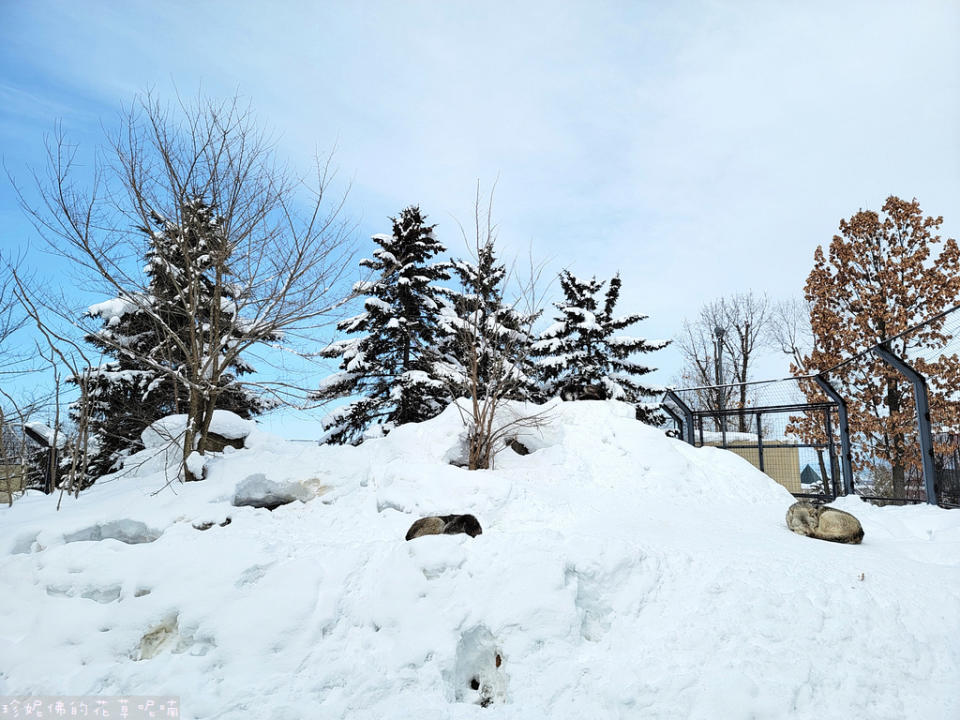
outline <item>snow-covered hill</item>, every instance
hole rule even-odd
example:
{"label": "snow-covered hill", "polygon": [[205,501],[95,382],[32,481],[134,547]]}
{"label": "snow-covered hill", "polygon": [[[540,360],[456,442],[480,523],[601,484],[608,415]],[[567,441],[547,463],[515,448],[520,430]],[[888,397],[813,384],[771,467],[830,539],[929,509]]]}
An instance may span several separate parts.
{"label": "snow-covered hill", "polygon": [[[792,534],[783,521],[792,496],[737,456],[715,448],[694,449],[632,419],[632,408],[611,401],[552,404],[546,425],[519,438],[534,451],[525,457],[505,449],[491,471],[470,472],[449,464],[460,452],[463,426],[455,407],[428,423],[406,426],[358,448],[308,446],[254,432],[245,448],[209,462],[204,482],[166,484],[160,459],[142,462],[132,475],[105,479],[78,500],[66,499],[59,513],[49,498],[28,496],[0,516],[0,694],[179,694],[185,718],[517,718],[798,718],[945,719],[960,717],[960,514],[929,507],[875,508],[850,498],[836,504],[860,517],[867,536],[859,547],[827,543]],[[420,515],[470,512],[480,520],[484,534],[402,538]],[[273,510],[234,504],[265,496],[298,498]]]}

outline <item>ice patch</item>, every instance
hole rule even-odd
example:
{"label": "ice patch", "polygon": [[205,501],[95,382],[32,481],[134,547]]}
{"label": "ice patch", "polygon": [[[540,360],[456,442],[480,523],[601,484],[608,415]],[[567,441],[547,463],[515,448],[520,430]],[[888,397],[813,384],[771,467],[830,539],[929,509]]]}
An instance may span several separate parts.
{"label": "ice patch", "polygon": [[39,533],[26,533],[21,535],[15,540],[11,549],[11,554],[27,554],[31,552],[39,536]]}
{"label": "ice patch", "polygon": [[270,480],[264,473],[257,473],[247,477],[237,485],[232,505],[265,508],[271,511],[281,506],[298,501],[305,502],[316,495],[300,483],[292,481],[278,481]]}
{"label": "ice patch", "polygon": [[99,541],[107,539],[114,539],[127,544],[138,544],[154,542],[162,535],[161,531],[149,528],[144,522],[128,519],[124,519],[95,525],[64,535],[64,542],[68,543],[84,541]]}

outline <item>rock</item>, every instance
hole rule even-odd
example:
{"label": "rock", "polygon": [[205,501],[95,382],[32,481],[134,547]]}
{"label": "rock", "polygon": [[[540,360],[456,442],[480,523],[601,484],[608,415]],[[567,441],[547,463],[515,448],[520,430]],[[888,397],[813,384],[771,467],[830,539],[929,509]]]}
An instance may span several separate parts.
{"label": "rock", "polygon": [[511,438],[507,443],[508,447],[510,447],[513,451],[522,456],[530,455],[530,450],[518,440],[515,438]]}
{"label": "rock", "polygon": [[297,501],[306,502],[314,497],[315,493],[300,483],[293,481],[273,481],[261,472],[249,476],[237,485],[232,505],[237,506],[248,506],[256,508],[265,508],[272,511],[281,506]]}
{"label": "rock", "polygon": [[207,436],[204,448],[205,452],[223,452],[224,448],[229,446],[239,450],[244,447],[245,437],[233,438],[229,438],[214,432],[209,432]]}
{"label": "rock", "polygon": [[816,506],[806,501],[799,501],[790,506],[786,515],[786,524],[790,530],[801,535],[834,542],[854,544],[859,544],[864,536],[864,532],[860,523],[854,516],[846,512],[825,506]]}
{"label": "rock", "polygon": [[228,525],[232,522],[231,517],[226,517],[226,519],[220,523],[216,523],[212,521],[205,521],[199,522],[192,524],[193,528],[200,531],[205,531],[211,529],[215,524],[224,527]]}
{"label": "rock", "polygon": [[445,534],[458,534],[463,533],[475,537],[483,532],[477,519],[472,514],[463,514],[461,515],[429,516],[419,519],[412,524],[405,537],[407,541],[426,535]]}

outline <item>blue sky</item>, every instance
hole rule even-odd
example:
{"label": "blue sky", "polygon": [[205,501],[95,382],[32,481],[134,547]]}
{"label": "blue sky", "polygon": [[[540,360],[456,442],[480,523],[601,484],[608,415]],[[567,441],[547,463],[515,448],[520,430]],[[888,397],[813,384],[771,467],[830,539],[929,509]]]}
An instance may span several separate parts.
{"label": "blue sky", "polygon": [[[388,230],[387,218],[409,203],[420,203],[452,250],[460,249],[456,221],[469,219],[475,185],[498,182],[495,208],[504,254],[532,254],[583,275],[623,273],[622,308],[651,315],[636,331],[649,337],[671,337],[704,301],[749,288],[778,298],[800,293],[816,245],[829,242],[840,219],[864,207],[878,208],[888,194],[919,198],[926,213],[945,215],[944,234],[957,237],[960,219],[960,4],[954,2],[637,2],[461,3],[57,2],[0,0],[0,151],[7,169],[19,179],[42,160],[42,138],[59,118],[72,137],[91,147],[136,91],[242,94],[251,100],[261,122],[279,135],[279,153],[304,168],[316,150],[335,148],[340,177],[353,183],[346,211],[357,220],[360,237]],[[32,237],[8,184],[0,186],[0,249],[20,248]],[[658,353],[659,381],[668,382],[680,361],[674,350]],[[783,372],[783,364],[770,359],[766,372]]]}

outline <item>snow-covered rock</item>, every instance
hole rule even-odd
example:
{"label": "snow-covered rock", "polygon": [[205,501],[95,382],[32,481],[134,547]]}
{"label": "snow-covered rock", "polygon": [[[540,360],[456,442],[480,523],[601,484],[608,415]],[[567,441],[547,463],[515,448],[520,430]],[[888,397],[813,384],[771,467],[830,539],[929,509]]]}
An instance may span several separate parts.
{"label": "snow-covered rock", "polygon": [[[877,508],[850,497],[834,504],[858,517],[866,533],[862,545],[816,543],[789,531],[783,517],[794,498],[744,460],[720,448],[694,448],[634,421],[632,406],[602,401],[549,404],[542,426],[513,433],[532,453],[500,452],[493,470],[472,472],[448,464],[463,449],[463,425],[453,406],[431,422],[402,426],[359,447],[315,447],[258,435],[242,450],[208,459],[203,482],[180,484],[157,466],[106,479],[76,499],[29,496],[0,513],[0,694],[179,694],[185,718],[545,718],[960,718],[960,513],[929,507]],[[432,535],[406,543],[403,536],[415,518],[469,512],[483,524],[481,535]],[[300,495],[270,512],[235,501],[281,492]]]}
{"label": "snow-covered rock", "polygon": [[[141,441],[146,449],[153,449],[165,447],[172,444],[181,443],[186,430],[187,414],[177,414],[161,418],[146,428],[141,434]],[[230,440],[243,439],[250,435],[256,428],[255,422],[244,419],[229,410],[215,410],[209,428],[209,432]]]}
{"label": "snow-covered rock", "polygon": [[297,501],[304,502],[315,497],[315,492],[299,482],[289,480],[283,481],[272,480],[262,473],[256,473],[249,476],[239,483],[232,503],[237,506],[247,506],[272,510],[280,506]]}

